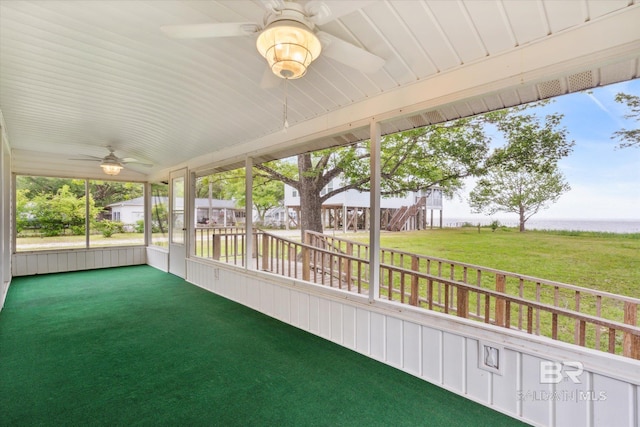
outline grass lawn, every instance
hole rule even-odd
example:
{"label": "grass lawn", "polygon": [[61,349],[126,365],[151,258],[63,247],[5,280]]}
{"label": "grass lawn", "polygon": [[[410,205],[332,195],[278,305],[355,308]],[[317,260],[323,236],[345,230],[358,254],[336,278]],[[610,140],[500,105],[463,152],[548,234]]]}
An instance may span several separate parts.
{"label": "grass lawn", "polygon": [[[479,234],[477,228],[448,228],[407,232],[383,232],[380,237],[382,247],[436,257],[503,270],[634,297],[640,297],[640,234],[622,234],[585,232],[531,231],[520,233],[516,229],[502,228],[494,232],[487,228],[482,228]],[[358,233],[344,236],[350,240],[368,241],[368,234]]]}

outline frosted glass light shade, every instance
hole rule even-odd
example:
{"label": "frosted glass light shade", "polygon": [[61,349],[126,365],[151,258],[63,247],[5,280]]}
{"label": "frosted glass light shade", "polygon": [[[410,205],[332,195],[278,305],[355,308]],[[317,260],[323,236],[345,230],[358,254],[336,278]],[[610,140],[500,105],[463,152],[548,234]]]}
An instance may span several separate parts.
{"label": "frosted glass light shade", "polygon": [[322,47],[319,40],[304,24],[291,20],[280,20],[272,23],[261,33],[257,40],[257,48],[259,52],[267,61],[274,74],[285,79],[296,79],[301,77],[305,74],[310,63],[320,55]]}

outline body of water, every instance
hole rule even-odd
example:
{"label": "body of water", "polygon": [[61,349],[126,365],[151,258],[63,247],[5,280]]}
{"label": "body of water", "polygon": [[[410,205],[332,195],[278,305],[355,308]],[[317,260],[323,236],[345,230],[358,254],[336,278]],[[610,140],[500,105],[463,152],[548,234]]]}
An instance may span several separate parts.
{"label": "body of water", "polygon": [[[617,233],[640,233],[640,220],[612,219],[607,220],[561,219],[538,219],[532,218],[526,222],[526,229],[531,230],[535,229],[540,230],[557,230],[580,231],[608,232]],[[496,218],[492,219],[452,218],[443,218],[443,226],[448,227],[458,227],[465,223],[486,225],[490,225]],[[500,224],[509,227],[518,227],[518,221],[511,219],[498,219]]]}

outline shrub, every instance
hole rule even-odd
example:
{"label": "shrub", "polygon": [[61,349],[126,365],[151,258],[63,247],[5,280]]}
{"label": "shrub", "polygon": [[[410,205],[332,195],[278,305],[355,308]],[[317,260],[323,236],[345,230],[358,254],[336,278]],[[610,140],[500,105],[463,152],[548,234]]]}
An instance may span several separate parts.
{"label": "shrub", "polygon": [[123,230],[123,226],[122,222],[116,221],[106,220],[98,222],[97,227],[105,238],[110,238],[115,233],[121,233]]}

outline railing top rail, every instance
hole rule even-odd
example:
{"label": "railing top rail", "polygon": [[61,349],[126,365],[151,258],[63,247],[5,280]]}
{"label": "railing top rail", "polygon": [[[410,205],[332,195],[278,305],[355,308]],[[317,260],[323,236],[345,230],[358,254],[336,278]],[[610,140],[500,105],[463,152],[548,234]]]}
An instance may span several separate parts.
{"label": "railing top rail", "polygon": [[610,320],[571,310],[539,302],[533,301],[485,288],[480,288],[461,282],[425,273],[419,272],[401,267],[387,264],[381,264],[381,268],[386,268],[397,272],[414,275],[422,278],[465,289],[515,303],[521,305],[542,310],[547,312],[559,314],[577,320],[582,320],[596,325],[603,326],[630,333],[634,335],[640,336],[640,326],[635,326]]}
{"label": "railing top rail", "polygon": [[[579,292],[636,304],[640,304],[640,299],[598,290],[535,277],[487,267],[435,257],[424,255],[415,254],[390,248],[382,248],[381,246],[380,251],[393,252],[402,255],[416,257],[423,260],[428,260],[461,266],[471,269],[480,270],[491,273],[503,275],[514,278],[523,280],[552,286]],[[357,244],[369,248],[369,244],[327,235],[311,231],[305,232],[321,237],[327,237],[349,243]]]}

